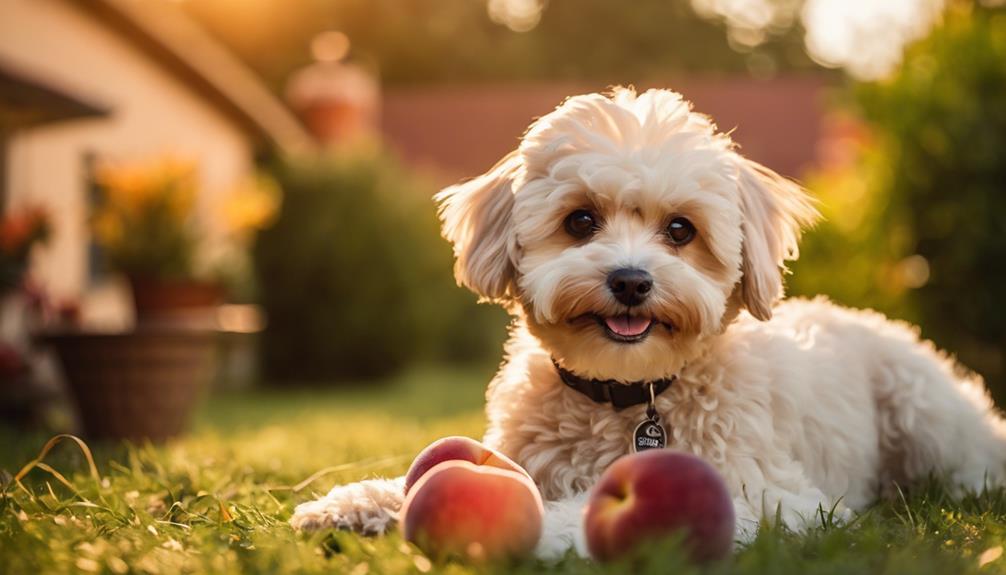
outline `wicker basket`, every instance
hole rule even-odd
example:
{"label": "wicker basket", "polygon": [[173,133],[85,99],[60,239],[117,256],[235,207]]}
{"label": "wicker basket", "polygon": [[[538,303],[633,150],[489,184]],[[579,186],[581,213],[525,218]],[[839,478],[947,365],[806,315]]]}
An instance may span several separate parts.
{"label": "wicker basket", "polygon": [[89,438],[162,442],[183,432],[216,363],[216,334],[210,331],[146,329],[122,334],[105,334],[77,332],[46,335],[45,340],[54,346],[63,368],[64,376],[79,409],[85,433]]}

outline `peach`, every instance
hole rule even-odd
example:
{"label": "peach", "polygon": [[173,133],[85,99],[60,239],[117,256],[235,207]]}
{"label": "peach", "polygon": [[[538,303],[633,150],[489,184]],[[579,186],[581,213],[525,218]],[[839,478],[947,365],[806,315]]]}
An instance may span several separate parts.
{"label": "peach", "polygon": [[408,494],[412,486],[429,470],[441,462],[455,460],[467,461],[476,465],[484,465],[513,471],[526,475],[526,471],[520,466],[504,455],[493,450],[473,439],[461,436],[453,436],[440,439],[429,445],[416,457],[406,475],[405,484],[405,494]]}
{"label": "peach", "polygon": [[400,525],[403,536],[432,558],[459,557],[478,560],[494,560],[524,556],[531,553],[541,535],[544,509],[540,495],[535,485],[526,475],[515,471],[456,460],[443,462],[433,467],[412,486],[400,512]]}
{"label": "peach", "polygon": [[683,532],[685,548],[695,562],[704,562],[728,557],[732,547],[735,523],[732,501],[723,480],[712,466],[694,455],[667,449],[654,449],[620,458],[607,469],[592,492],[586,509],[584,526],[587,543],[592,556],[600,561],[612,560],[629,553],[637,544]]}

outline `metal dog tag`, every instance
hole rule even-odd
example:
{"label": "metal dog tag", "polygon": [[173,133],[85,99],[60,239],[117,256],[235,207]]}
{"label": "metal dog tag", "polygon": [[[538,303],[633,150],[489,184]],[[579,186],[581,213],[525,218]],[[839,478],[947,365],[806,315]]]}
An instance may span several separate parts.
{"label": "metal dog tag", "polygon": [[655,419],[648,418],[639,424],[634,431],[633,437],[632,452],[636,453],[651,449],[661,449],[666,447],[666,432],[663,426]]}
{"label": "metal dog tag", "polygon": [[646,418],[636,428],[633,434],[632,452],[636,453],[651,449],[661,449],[666,447],[666,431],[660,423],[660,417],[655,408],[655,395],[652,382],[649,386],[649,399],[646,412]]}

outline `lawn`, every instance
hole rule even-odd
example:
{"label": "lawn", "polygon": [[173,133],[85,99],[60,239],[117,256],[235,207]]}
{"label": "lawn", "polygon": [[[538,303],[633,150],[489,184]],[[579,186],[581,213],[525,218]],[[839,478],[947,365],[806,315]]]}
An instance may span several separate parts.
{"label": "lawn", "polygon": [[[88,572],[109,573],[377,573],[498,571],[503,572],[605,572],[591,562],[571,557],[554,566],[532,561],[508,565],[432,564],[396,535],[367,539],[345,533],[296,534],[285,524],[295,504],[327,491],[332,485],[373,476],[402,474],[414,454],[434,438],[450,434],[480,435],[482,391],[492,369],[417,370],[388,382],[318,390],[233,392],[211,396],[188,437],[164,447],[92,445],[98,476],[92,476],[78,446],[64,441],[23,481],[27,491],[11,485],[0,503],[0,574]],[[752,546],[740,550],[731,561],[705,569],[713,573],[1006,573],[1006,559],[1000,558],[1006,535],[1006,493],[995,492],[952,503],[934,484],[880,505],[848,525],[831,525],[825,518],[821,527],[799,537],[769,524]],[[0,471],[4,483],[37,453],[48,437],[17,435],[0,427]],[[610,566],[610,572],[693,572],[673,546],[651,548],[628,564]]]}

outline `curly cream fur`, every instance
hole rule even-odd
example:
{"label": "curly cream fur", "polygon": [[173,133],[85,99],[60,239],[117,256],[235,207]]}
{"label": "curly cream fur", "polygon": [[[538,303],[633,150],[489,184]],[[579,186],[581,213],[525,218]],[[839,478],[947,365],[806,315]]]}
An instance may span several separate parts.
{"label": "curly cream fur", "polygon": [[[658,90],[640,94],[622,88],[607,96],[595,94],[571,98],[531,126],[518,149],[485,175],[440,194],[445,235],[455,246],[458,280],[485,298],[504,303],[516,317],[503,366],[488,387],[486,443],[526,467],[549,503],[539,555],[555,558],[572,547],[584,554],[581,516],[587,492],[611,462],[629,452],[630,433],[643,417],[643,405],[619,411],[593,402],[560,383],[552,359],[581,375],[623,381],[677,377],[674,386],[656,398],[656,408],[669,431],[669,446],[700,455],[720,470],[734,499],[739,539],[750,539],[762,518],[776,516],[796,530],[814,523],[822,509],[847,518],[893,488],[932,474],[943,476],[960,492],[1003,483],[1006,476],[1006,428],[979,379],[919,337],[919,330],[872,312],[844,309],[823,299],[782,301],[784,261],[796,257],[800,230],[817,216],[809,199],[797,185],[740,156],[727,138],[676,93]],[[326,498],[297,507],[292,523],[299,528],[344,527],[379,533],[392,521],[402,498],[400,482],[369,482],[337,487]],[[606,290],[606,274],[623,266],[644,269],[655,281],[647,301],[628,310]],[[605,317],[631,312],[659,321],[644,340],[630,344],[613,342],[594,321],[579,321],[586,313]],[[573,239],[563,230],[563,218],[575,209],[591,209],[602,222],[591,239]],[[669,245],[662,231],[670,217],[688,216],[699,232],[686,246]]]}

